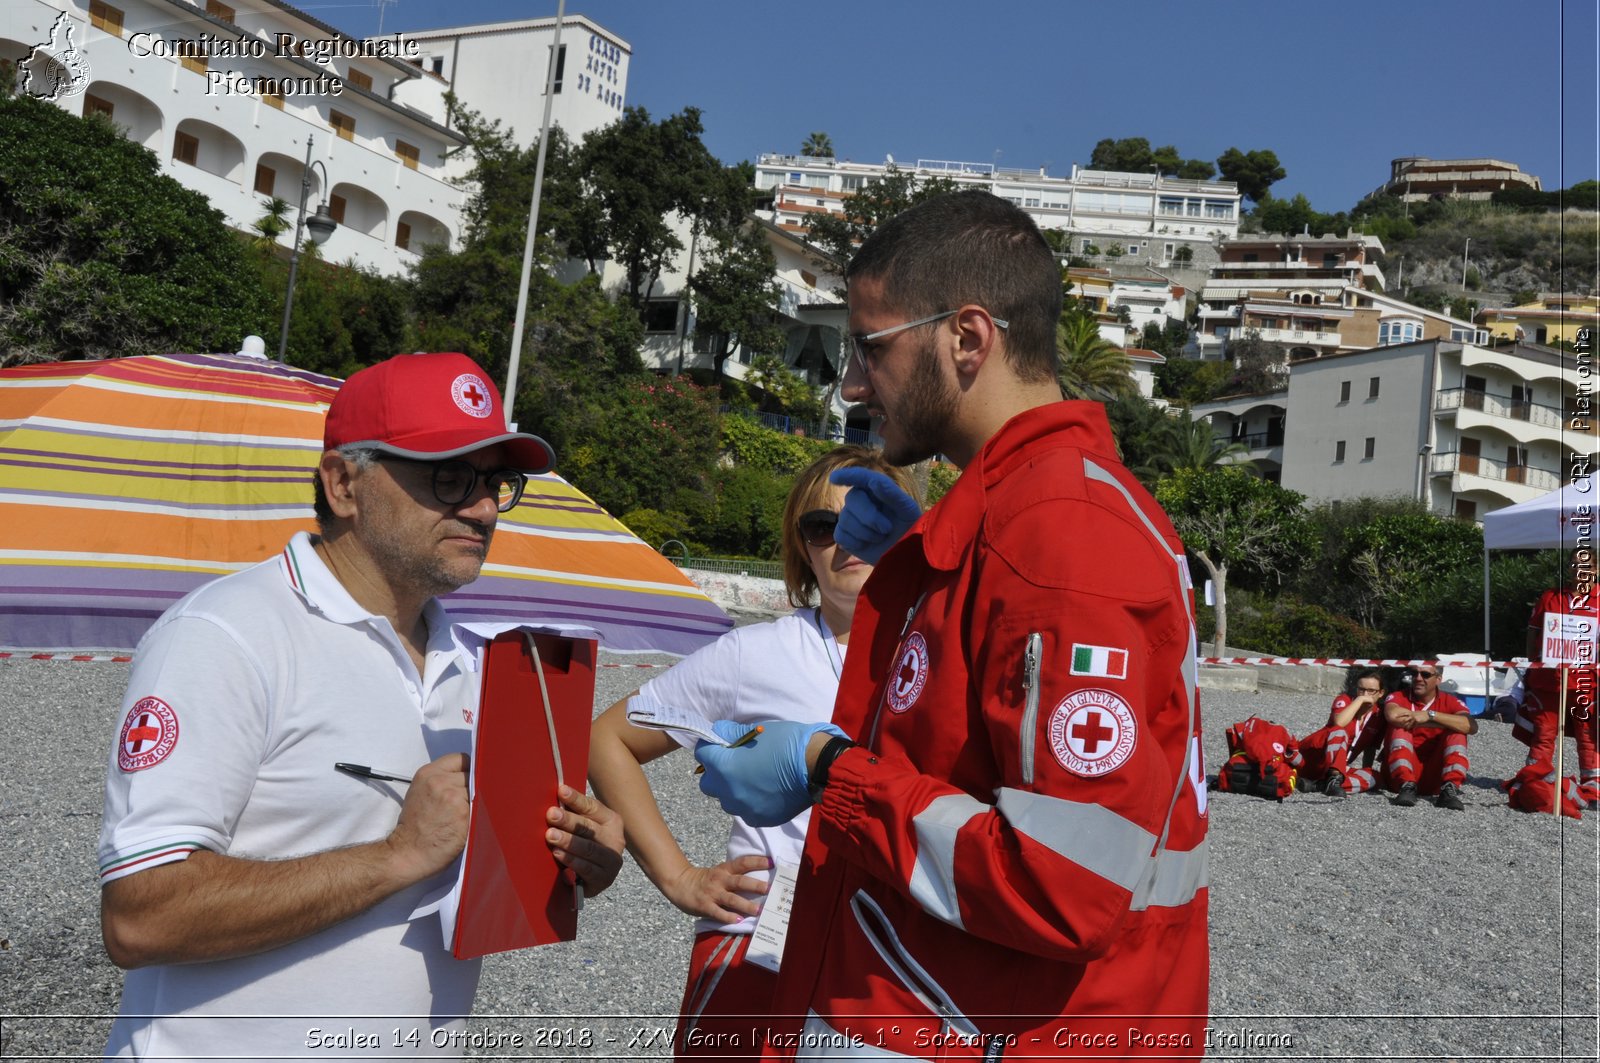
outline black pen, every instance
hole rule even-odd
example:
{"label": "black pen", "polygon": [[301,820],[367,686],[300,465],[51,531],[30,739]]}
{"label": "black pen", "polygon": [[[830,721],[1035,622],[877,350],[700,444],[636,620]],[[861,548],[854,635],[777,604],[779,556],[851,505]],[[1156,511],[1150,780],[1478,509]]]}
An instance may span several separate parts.
{"label": "black pen", "polygon": [[363,765],[343,762],[336,762],[334,766],[339,771],[355,776],[377,780],[407,783],[412,782],[412,777]]}

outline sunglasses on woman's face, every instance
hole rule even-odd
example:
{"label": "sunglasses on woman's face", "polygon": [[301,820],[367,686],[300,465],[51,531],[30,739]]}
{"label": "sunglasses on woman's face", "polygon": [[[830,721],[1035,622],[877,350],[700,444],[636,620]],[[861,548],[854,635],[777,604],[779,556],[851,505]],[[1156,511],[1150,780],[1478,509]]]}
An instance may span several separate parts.
{"label": "sunglasses on woman's face", "polygon": [[799,533],[802,539],[807,545],[818,548],[824,548],[834,544],[834,534],[838,521],[838,513],[830,510],[818,509],[806,513],[799,517],[797,523]]}

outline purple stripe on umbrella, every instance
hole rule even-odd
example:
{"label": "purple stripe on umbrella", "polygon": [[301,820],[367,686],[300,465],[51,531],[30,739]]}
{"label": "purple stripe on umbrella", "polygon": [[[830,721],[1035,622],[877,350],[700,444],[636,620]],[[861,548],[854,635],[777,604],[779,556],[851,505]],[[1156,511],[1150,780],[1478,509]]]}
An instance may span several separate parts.
{"label": "purple stripe on umbrella", "polygon": [[[10,615],[24,616],[77,616],[84,615],[84,610],[67,606],[49,606],[9,605],[6,610]],[[164,607],[147,609],[129,608],[110,608],[98,607],[93,610],[91,615],[98,617],[112,617],[143,618],[152,622],[165,611]]]}
{"label": "purple stripe on umbrella", "polygon": [[[183,441],[183,437],[166,434],[132,434],[121,432],[100,431],[86,427],[72,427],[40,424],[30,420],[20,423],[30,431],[55,433],[75,437],[81,436],[131,442],[147,442],[161,444],[172,444]],[[224,438],[213,445],[247,445],[253,449],[294,450],[309,454],[320,454],[320,448],[296,442],[270,442],[252,441],[246,444],[240,439]]]}
{"label": "purple stripe on umbrella", "polygon": [[674,617],[691,616],[704,611],[716,615],[721,621],[721,615],[710,603],[690,598],[684,599],[685,607],[675,608],[648,608],[629,603],[637,600],[638,595],[612,591],[588,590],[570,597],[551,597],[510,594],[489,594],[466,590],[452,593],[442,600],[452,608],[458,601],[463,607],[473,607],[475,603],[511,603],[524,602],[531,606],[581,604],[587,607],[602,608],[620,614]]}
{"label": "purple stripe on umbrella", "polygon": [[[116,587],[95,587],[31,586],[24,589],[31,595],[53,596],[102,597],[122,597],[135,595],[146,598],[158,598],[175,601],[187,593],[187,590],[167,590],[156,588]],[[8,596],[0,596],[0,602],[5,601]]]}
{"label": "purple stripe on umbrella", "polygon": [[267,476],[245,477],[229,475],[185,475],[175,472],[153,472],[130,470],[104,470],[41,462],[10,461],[0,457],[0,464],[24,468],[38,468],[56,471],[72,471],[103,475],[203,482],[293,483],[309,482],[311,471],[309,467],[296,476]]}
{"label": "purple stripe on umbrella", "polygon": [[76,461],[108,465],[129,465],[155,468],[186,469],[190,468],[247,471],[264,471],[306,473],[311,471],[308,467],[297,465],[247,465],[230,462],[209,463],[114,457],[100,457],[78,453],[68,455],[58,451],[17,449],[8,447],[4,453],[8,455],[62,459],[70,458]]}
{"label": "purple stripe on umbrella", "polygon": [[[216,577],[213,573],[189,571],[124,568],[99,568],[91,572],[97,588],[120,589],[139,594],[155,592],[164,593],[173,588],[191,589]],[[0,593],[0,601],[5,597],[5,591],[19,588],[70,587],[91,575],[83,566],[45,563],[41,564],[12,564],[0,568],[8,579]]]}
{"label": "purple stripe on umbrella", "polygon": [[284,363],[240,356],[233,354],[195,354],[173,353],[161,357],[184,363],[238,370],[255,371],[266,375],[296,379],[325,387],[337,389],[342,383],[341,379],[289,366]]}
{"label": "purple stripe on umbrella", "polygon": [[[308,501],[276,503],[202,503],[187,501],[163,502],[145,499],[141,501],[145,504],[166,505],[175,512],[188,513],[207,511],[223,511],[245,513],[256,511],[280,511],[286,508],[298,506],[310,514],[312,507]],[[125,495],[107,495],[73,492],[8,489],[8,494],[51,499],[69,498],[118,504],[126,503],[129,497]]]}

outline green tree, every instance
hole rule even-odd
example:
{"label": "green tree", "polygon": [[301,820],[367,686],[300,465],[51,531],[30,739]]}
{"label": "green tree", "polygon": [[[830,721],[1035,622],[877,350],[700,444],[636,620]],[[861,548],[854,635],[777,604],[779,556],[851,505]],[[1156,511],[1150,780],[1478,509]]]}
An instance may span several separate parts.
{"label": "green tree", "polygon": [[1100,336],[1097,323],[1092,316],[1081,314],[1064,315],[1057,325],[1056,336],[1058,355],[1058,380],[1067,398],[1092,398],[1102,400],[1113,396],[1133,393],[1138,389],[1132,377],[1131,365],[1124,350]]}
{"label": "green tree", "polygon": [[1258,331],[1253,329],[1227,343],[1226,353],[1234,367],[1224,387],[1224,394],[1260,394],[1287,390],[1289,378],[1286,349],[1279,343],[1262,339]]}
{"label": "green tree", "polygon": [[959,189],[955,182],[943,177],[921,177],[913,171],[904,171],[890,163],[881,178],[867,184],[848,200],[848,214],[845,218],[821,213],[808,216],[807,227],[809,240],[840,263],[848,262],[858,245],[882,222],[924,199]]}
{"label": "green tree", "polygon": [[1154,468],[1164,477],[1182,471],[1208,472],[1219,468],[1230,467],[1253,470],[1254,463],[1244,458],[1248,449],[1244,444],[1218,437],[1211,422],[1203,418],[1196,420],[1188,408],[1181,408],[1177,414],[1167,419],[1166,432],[1154,457]]}
{"label": "green tree", "polygon": [[766,237],[752,224],[739,231],[732,239],[710,250],[699,269],[689,278],[696,314],[696,335],[710,339],[714,377],[721,380],[726,359],[741,345],[757,355],[772,355],[783,351],[787,336],[775,319],[781,293],[776,277],[776,261]]}
{"label": "green tree", "polygon": [[701,139],[703,128],[699,110],[691,107],[656,123],[643,108],[629,107],[617,121],[588,135],[575,155],[583,196],[592,202],[583,218],[592,228],[587,241],[593,246],[603,245],[625,271],[625,297],[637,309],[641,309],[662,272],[671,267],[684,247],[672,225],[673,214],[691,219],[698,231],[731,233],[742,222],[750,202],[751,189],[713,157]]}
{"label": "green tree", "polygon": [[1169,357],[1165,363],[1157,366],[1155,372],[1157,393],[1168,400],[1192,404],[1210,401],[1224,391],[1233,370],[1227,362],[1209,361],[1180,357]]}
{"label": "green tree", "polygon": [[767,412],[781,414],[805,423],[821,425],[827,413],[821,395],[801,376],[789,368],[777,354],[763,354],[753,357],[746,382],[761,392],[760,408]]}
{"label": "green tree", "polygon": [[1286,173],[1274,152],[1267,150],[1240,151],[1237,147],[1230,147],[1216,161],[1218,171],[1223,179],[1237,184],[1242,195],[1254,203],[1260,203],[1267,196],[1270,186],[1286,177]]}
{"label": "green tree", "polygon": [[828,134],[823,131],[813,131],[806,139],[801,148],[801,155],[809,157],[832,158],[834,154],[834,147]]}
{"label": "green tree", "polygon": [[1142,331],[1140,343],[1146,349],[1152,350],[1170,360],[1181,358],[1182,353],[1188,342],[1189,330],[1183,321],[1168,318],[1163,324],[1152,321],[1145,324]]}
{"label": "green tree", "polygon": [[1118,396],[1105,403],[1106,414],[1123,464],[1147,487],[1153,487],[1161,473],[1158,455],[1164,453],[1169,444],[1171,416],[1167,411],[1136,394]]}
{"label": "green tree", "polygon": [[1263,232],[1293,235],[1303,233],[1318,236],[1330,233],[1341,233],[1349,227],[1350,220],[1343,212],[1331,215],[1316,211],[1305,196],[1297,193],[1291,200],[1279,200],[1266,193],[1256,206],[1255,215]]}
{"label": "green tree", "polygon": [[[1148,139],[1141,137],[1119,139],[1105,138],[1097,142],[1091,154],[1089,169],[1139,173],[1148,172],[1157,162]],[[1174,149],[1171,156],[1176,160],[1176,153]]]}
{"label": "green tree", "polygon": [[257,234],[254,243],[258,250],[270,253],[277,245],[277,240],[280,235],[293,227],[288,218],[290,206],[285,200],[275,196],[270,199],[262,216],[252,223],[252,228]]}
{"label": "green tree", "polygon": [[1187,468],[1158,483],[1155,496],[1172,521],[1188,551],[1198,558],[1213,582],[1216,602],[1212,655],[1223,656],[1227,632],[1227,584],[1230,573],[1249,573],[1280,582],[1297,569],[1301,560],[1316,550],[1316,535],[1302,508],[1303,496],[1231,466],[1204,472]]}
{"label": "green tree", "polygon": [[108,119],[74,117],[53,104],[10,94],[10,79],[0,91],[0,365],[74,358],[107,357],[173,351],[233,351],[245,334],[276,335],[274,312],[244,241],[202,195],[163,175],[154,153],[126,139]]}

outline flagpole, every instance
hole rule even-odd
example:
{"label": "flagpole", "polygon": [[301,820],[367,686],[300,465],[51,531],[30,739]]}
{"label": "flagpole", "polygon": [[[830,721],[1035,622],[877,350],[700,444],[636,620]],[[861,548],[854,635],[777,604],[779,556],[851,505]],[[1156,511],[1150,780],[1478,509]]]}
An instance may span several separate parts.
{"label": "flagpole", "polygon": [[564,0],[558,0],[558,10],[547,72],[542,125],[538,143],[536,169],[531,201],[506,385],[504,391],[509,427],[515,431],[516,425],[514,417],[516,386],[531,277],[533,254],[546,160],[557,66],[560,59],[560,41],[564,12]]}

